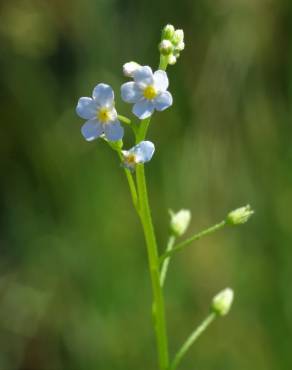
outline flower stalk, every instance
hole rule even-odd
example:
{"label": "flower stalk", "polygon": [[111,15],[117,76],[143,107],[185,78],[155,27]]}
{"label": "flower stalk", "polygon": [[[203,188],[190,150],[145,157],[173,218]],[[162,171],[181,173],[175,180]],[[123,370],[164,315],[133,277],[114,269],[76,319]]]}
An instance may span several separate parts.
{"label": "flower stalk", "polygon": [[[175,370],[185,354],[198,338],[214,320],[218,316],[224,316],[229,312],[233,299],[233,291],[228,287],[213,298],[211,312],[201,324],[194,330],[183,344],[171,362],[169,356],[166,316],[163,289],[171,256],[188,246],[194,241],[211,234],[221,229],[226,225],[238,225],[247,222],[254,212],[249,205],[230,212],[223,221],[194,235],[187,239],[175,245],[176,239],[185,233],[190,223],[191,213],[188,209],[183,209],[176,213],[170,210],[170,234],[165,253],[159,256],[155,232],[151,215],[144,164],[150,161],[155,150],[155,145],[146,138],[152,115],[155,111],[162,112],[173,104],[172,94],[168,91],[169,81],[166,72],[167,66],[175,64],[185,46],[183,29],[175,29],[170,23],[164,27],[159,48],[160,54],[159,69],[153,72],[150,66],[144,66],[132,61],[127,63],[123,67],[124,76],[134,79],[121,85],[121,99],[133,105],[132,113],[141,120],[137,123],[118,113],[115,107],[115,97],[113,89],[108,84],[100,83],[93,88],[92,97],[81,97],[78,101],[75,112],[82,118],[86,120],[81,129],[82,136],[89,142],[99,138],[106,142],[118,155],[125,172],[133,203],[141,222],[146,243],[153,298],[152,309],[160,370]],[[136,145],[126,151],[123,147],[123,138],[125,130],[121,122],[133,130]]]}
{"label": "flower stalk", "polygon": [[171,250],[165,252],[160,258],[160,263],[163,263],[164,260],[170,257],[174,254],[182,250],[186,247],[190,245],[193,241],[198,240],[203,237],[211,234],[221,229],[225,226],[226,226],[226,221],[224,220],[219,223],[214,225],[213,226],[202,231],[196,234],[195,234],[189,238],[173,247]]}
{"label": "flower stalk", "polygon": [[181,361],[182,359],[190,348],[200,336],[208,327],[215,319],[218,316],[213,312],[206,317],[203,321],[190,335],[179,350],[175,356],[175,357],[170,367],[170,370],[175,370]]}
{"label": "flower stalk", "polygon": [[[159,257],[156,239],[153,225],[148,197],[147,185],[145,175],[144,164],[139,164],[136,169],[136,178],[138,197],[139,201],[138,212],[142,225],[146,242],[148,255],[149,269],[151,279],[153,299],[153,315],[159,361],[160,370],[169,370],[169,359],[168,340],[166,323],[164,297],[162,286],[160,280],[160,274]],[[136,134],[136,143],[138,143],[145,138],[150,124],[151,116],[141,121],[139,129]],[[163,68],[165,71],[167,64]]]}

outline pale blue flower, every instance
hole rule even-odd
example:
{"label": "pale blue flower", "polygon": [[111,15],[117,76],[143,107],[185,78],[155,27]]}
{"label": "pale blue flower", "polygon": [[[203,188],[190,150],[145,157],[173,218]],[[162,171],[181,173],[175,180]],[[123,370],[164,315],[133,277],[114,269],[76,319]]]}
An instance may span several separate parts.
{"label": "pale blue flower", "polygon": [[127,151],[126,150],[122,150],[123,160],[123,165],[127,168],[131,170],[135,170],[134,169],[137,164],[142,164],[147,162],[150,161],[154,153],[155,149],[155,147],[153,143],[149,141],[141,141],[141,142]]}
{"label": "pale blue flower", "polygon": [[138,118],[143,119],[150,117],[155,110],[162,111],[171,106],[173,102],[172,95],[167,90],[169,83],[166,72],[162,70],[157,70],[154,74],[149,66],[142,66],[133,71],[133,82],[127,82],[121,86],[121,93],[122,99],[126,102],[134,104],[132,111]]}
{"label": "pale blue flower", "polygon": [[117,117],[117,112],[114,106],[114,93],[111,87],[106,84],[100,83],[93,89],[92,98],[88,97],[81,97],[78,102],[76,109],[76,113],[82,118],[87,120],[81,129],[82,134],[87,141],[91,141],[99,137],[103,134],[110,141],[117,141],[123,138],[124,130]]}

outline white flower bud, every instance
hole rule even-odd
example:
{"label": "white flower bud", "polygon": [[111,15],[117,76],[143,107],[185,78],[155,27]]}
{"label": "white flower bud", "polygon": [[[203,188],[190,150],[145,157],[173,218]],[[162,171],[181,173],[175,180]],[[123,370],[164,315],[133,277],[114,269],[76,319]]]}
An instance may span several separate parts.
{"label": "white flower bud", "polygon": [[171,40],[175,32],[175,29],[173,25],[167,24],[169,25],[166,25],[163,29],[162,34],[162,38],[165,39]]}
{"label": "white flower bud", "polygon": [[218,315],[222,316],[226,315],[229,311],[232,305],[234,297],[234,293],[232,289],[228,288],[227,288],[220,292],[213,298],[211,307],[214,313]]}
{"label": "white flower bud", "polygon": [[159,45],[159,49],[160,53],[167,56],[168,55],[172,53],[173,49],[173,44],[171,43],[172,42],[166,39],[163,39]]}
{"label": "white flower bud", "polygon": [[185,44],[182,40],[182,42],[180,42],[176,45],[175,49],[179,51],[180,51],[184,50],[185,46]]}
{"label": "white flower bud", "polygon": [[139,68],[142,67],[137,63],[132,61],[123,65],[123,74],[127,77],[133,77],[133,73]]}
{"label": "white flower bud", "polygon": [[250,205],[248,205],[244,207],[241,207],[233,211],[228,214],[226,220],[228,224],[235,225],[242,224],[247,222],[254,212],[251,208]]}
{"label": "white flower bud", "polygon": [[170,225],[172,231],[176,236],[180,236],[184,234],[188,227],[191,219],[191,212],[188,210],[183,209],[176,213],[170,210],[170,214],[171,218]]}
{"label": "white flower bud", "polygon": [[175,30],[172,40],[172,41],[174,45],[177,45],[183,42],[184,40],[184,31],[181,29],[177,29],[179,30]]}
{"label": "white flower bud", "polygon": [[173,65],[176,63],[177,59],[173,54],[170,54],[168,57],[168,64]]}

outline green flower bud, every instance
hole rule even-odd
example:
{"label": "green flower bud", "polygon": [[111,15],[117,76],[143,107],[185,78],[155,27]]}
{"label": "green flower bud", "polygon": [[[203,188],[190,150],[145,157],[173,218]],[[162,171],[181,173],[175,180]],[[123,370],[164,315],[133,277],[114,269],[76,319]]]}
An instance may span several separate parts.
{"label": "green flower bud", "polygon": [[177,29],[179,30],[175,30],[172,40],[173,44],[176,45],[180,45],[178,44],[183,43],[184,39],[184,31],[181,29]]}
{"label": "green flower bud", "polygon": [[170,40],[164,39],[163,39],[159,45],[159,50],[161,54],[166,56],[171,54],[173,50],[173,45]]}
{"label": "green flower bud", "polygon": [[168,57],[168,64],[173,65],[177,62],[177,57],[172,54],[171,53]]}
{"label": "green flower bud", "polygon": [[233,302],[234,294],[233,290],[229,288],[227,288],[220,292],[213,298],[211,308],[213,312],[220,316],[222,316],[226,315],[229,311],[231,307]]}
{"label": "green flower bud", "polygon": [[176,236],[180,236],[184,234],[188,227],[191,219],[191,212],[188,210],[183,209],[176,213],[170,210],[170,214],[171,218],[170,223],[170,227],[172,231]]}
{"label": "green flower bud", "polygon": [[249,219],[254,213],[255,212],[251,209],[250,205],[248,205],[244,207],[241,207],[233,211],[228,214],[226,220],[228,224],[232,225],[236,225],[246,223]]}
{"label": "green flower bud", "polygon": [[175,49],[179,51],[180,51],[184,50],[185,46],[185,44],[182,40],[182,42],[180,42],[176,45]]}
{"label": "green flower bud", "polygon": [[166,39],[171,40],[174,35],[175,31],[175,29],[173,25],[167,24],[169,25],[167,25],[163,28],[162,35],[162,39]]}

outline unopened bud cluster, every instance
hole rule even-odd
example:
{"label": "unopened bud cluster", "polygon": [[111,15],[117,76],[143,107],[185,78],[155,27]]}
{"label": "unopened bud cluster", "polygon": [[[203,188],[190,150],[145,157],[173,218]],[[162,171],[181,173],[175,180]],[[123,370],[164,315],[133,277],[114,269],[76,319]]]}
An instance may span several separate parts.
{"label": "unopened bud cluster", "polygon": [[162,32],[162,40],[159,45],[159,47],[160,53],[168,59],[168,64],[172,65],[176,63],[177,59],[180,55],[180,53],[184,48],[185,47],[184,40],[184,34],[183,30],[179,29],[175,30],[175,29],[171,24],[165,26]]}

